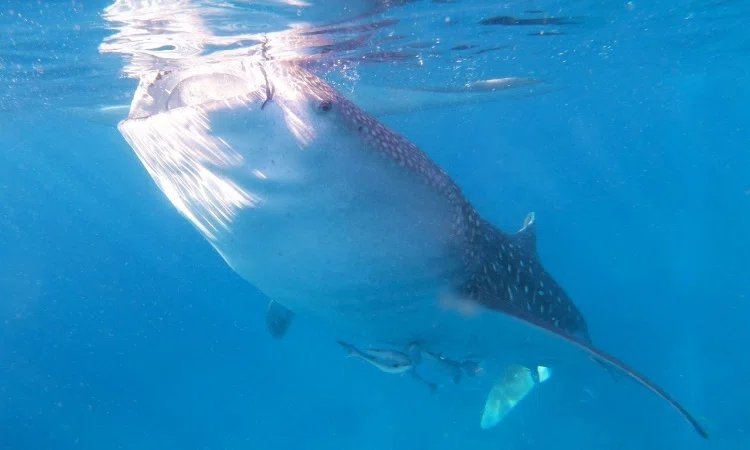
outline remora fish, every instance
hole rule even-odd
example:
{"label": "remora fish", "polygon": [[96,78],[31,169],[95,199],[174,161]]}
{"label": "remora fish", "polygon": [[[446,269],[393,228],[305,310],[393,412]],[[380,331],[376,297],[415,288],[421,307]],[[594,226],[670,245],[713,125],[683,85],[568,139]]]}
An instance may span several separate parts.
{"label": "remora fish", "polygon": [[395,374],[402,374],[408,372],[412,377],[426,385],[433,393],[437,391],[437,385],[423,378],[417,372],[415,367],[418,362],[413,360],[410,356],[404,353],[390,349],[373,349],[361,350],[351,344],[341,341],[337,341],[347,352],[347,357],[359,357],[380,370],[386,373]]}
{"label": "remora fish", "polygon": [[352,345],[342,341],[338,341],[338,344],[342,346],[347,352],[347,357],[358,357],[364,360],[380,370],[387,373],[396,374],[401,374],[414,369],[414,364],[408,355],[394,350],[382,349],[374,349],[363,351]]}
{"label": "remora fish", "polygon": [[190,220],[233,270],[273,299],[268,322],[276,336],[283,336],[297,312],[319,316],[343,332],[402,349],[417,341],[430,350],[461,361],[473,353],[492,359],[513,350],[532,355],[535,345],[564,344],[582,350],[628,375],[672,405],[704,438],[708,435],[696,419],[667,393],[634,370],[592,345],[586,322],[567,294],[543,267],[537,255],[533,214],[517,234],[504,233],[479,215],[449,176],[412,143],[384,126],[301,65],[279,61],[202,65],[180,73],[160,73],[141,81],[132,103],[129,118],[117,126],[160,188],[182,215]]}

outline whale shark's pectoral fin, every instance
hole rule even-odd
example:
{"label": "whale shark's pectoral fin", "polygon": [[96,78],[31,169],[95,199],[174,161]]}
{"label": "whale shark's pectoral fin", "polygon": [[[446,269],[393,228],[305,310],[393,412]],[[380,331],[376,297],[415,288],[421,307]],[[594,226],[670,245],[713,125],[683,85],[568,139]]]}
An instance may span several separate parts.
{"label": "whale shark's pectoral fin", "polygon": [[272,336],[277,339],[282,339],[286,334],[295,315],[295,313],[276,302],[271,300],[267,309],[266,320],[267,328]]}

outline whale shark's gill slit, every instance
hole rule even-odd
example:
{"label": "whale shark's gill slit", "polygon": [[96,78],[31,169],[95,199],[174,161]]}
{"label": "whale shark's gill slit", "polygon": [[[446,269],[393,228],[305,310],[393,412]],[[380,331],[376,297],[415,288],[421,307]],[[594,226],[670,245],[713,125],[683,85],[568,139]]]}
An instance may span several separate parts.
{"label": "whale shark's gill slit", "polygon": [[[522,322],[562,340],[584,351],[594,358],[600,364],[604,363],[623,373],[664,400],[677,411],[686,420],[690,423],[699,435],[705,439],[709,439],[708,432],[690,412],[664,390],[644,376],[623,362],[605,352],[559,328],[555,328],[521,309],[507,305],[502,312]],[[487,292],[482,292],[483,295],[493,296]]]}

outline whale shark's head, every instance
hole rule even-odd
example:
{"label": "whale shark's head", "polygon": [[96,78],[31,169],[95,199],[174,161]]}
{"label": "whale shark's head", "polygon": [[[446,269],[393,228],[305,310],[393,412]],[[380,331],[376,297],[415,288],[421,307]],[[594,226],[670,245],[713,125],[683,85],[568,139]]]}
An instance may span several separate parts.
{"label": "whale shark's head", "polygon": [[[269,199],[263,190],[270,184],[287,186],[303,177],[311,177],[312,161],[304,158],[334,148],[356,136],[357,119],[365,115],[328,84],[298,64],[272,61],[268,62],[226,62],[202,65],[182,72],[159,72],[142,80],[132,102],[129,116],[118,127],[169,200],[211,241],[230,225],[238,210],[256,206]],[[255,186],[260,180],[266,183],[262,187]]]}
{"label": "whale shark's head", "polygon": [[341,123],[341,105],[353,106],[332,87],[299,64],[280,61],[264,61],[260,62],[226,62],[202,65],[180,73],[162,72],[143,80],[132,103],[129,119],[143,118],[170,111],[187,108],[200,108],[206,111],[215,111],[221,109],[230,109],[243,112],[245,119],[242,128],[246,131],[274,128],[283,126],[297,138],[302,146],[315,139],[316,129],[322,132],[327,122]]}

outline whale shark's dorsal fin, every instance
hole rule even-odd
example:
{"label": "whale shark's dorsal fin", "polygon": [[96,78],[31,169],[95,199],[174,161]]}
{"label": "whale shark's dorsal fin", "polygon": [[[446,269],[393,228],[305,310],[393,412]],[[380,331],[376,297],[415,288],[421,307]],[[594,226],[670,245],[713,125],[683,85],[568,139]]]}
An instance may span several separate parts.
{"label": "whale shark's dorsal fin", "polygon": [[271,300],[267,308],[266,321],[267,327],[271,336],[277,339],[282,339],[286,334],[295,315],[295,313],[275,301]]}
{"label": "whale shark's dorsal fin", "polygon": [[519,247],[530,256],[536,256],[537,251],[536,240],[536,234],[535,213],[531,212],[527,214],[524,220],[523,226],[513,235]]}

